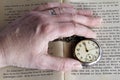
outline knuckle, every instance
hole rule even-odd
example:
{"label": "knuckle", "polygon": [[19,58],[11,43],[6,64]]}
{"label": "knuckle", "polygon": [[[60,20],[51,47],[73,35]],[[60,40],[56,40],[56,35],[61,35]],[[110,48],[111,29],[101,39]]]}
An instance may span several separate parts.
{"label": "knuckle", "polygon": [[76,18],[79,17],[75,14],[71,14],[72,20],[75,21],[76,21]]}
{"label": "knuckle", "polygon": [[87,25],[91,27],[96,27],[94,26],[100,25],[101,21],[100,18],[90,17],[88,17],[86,21]]}
{"label": "knuckle", "polygon": [[95,22],[95,20],[91,20],[89,23],[89,24],[91,27],[94,26],[92,27],[97,26]]}
{"label": "knuckle", "polygon": [[60,62],[60,64],[58,66],[57,70],[61,71],[65,69],[65,66],[66,62],[63,58]]}
{"label": "knuckle", "polygon": [[69,64],[69,59],[61,59],[61,61],[59,65],[57,70],[64,71],[69,70],[69,66],[70,62]]}
{"label": "knuckle", "polygon": [[86,17],[86,21],[87,25],[91,26],[95,26],[94,25],[93,19],[88,17],[87,19]]}
{"label": "knuckle", "polygon": [[44,56],[43,55],[39,55],[39,56],[34,57],[34,59],[31,65],[32,69],[34,67],[40,69],[46,68],[46,63],[44,59]]}
{"label": "knuckle", "polygon": [[43,33],[50,34],[48,33],[53,32],[53,27],[52,29],[53,25],[50,23],[46,23],[42,25],[42,29],[41,29]]}

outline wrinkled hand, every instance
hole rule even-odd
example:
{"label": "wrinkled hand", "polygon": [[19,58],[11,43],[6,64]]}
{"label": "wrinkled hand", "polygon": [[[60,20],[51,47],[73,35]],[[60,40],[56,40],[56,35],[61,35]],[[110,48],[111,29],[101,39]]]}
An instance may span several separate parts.
{"label": "wrinkled hand", "polygon": [[[21,67],[31,68],[42,69],[62,70],[68,70],[81,68],[81,63],[76,60],[68,58],[55,57],[50,55],[47,53],[49,40],[50,41],[51,41],[57,38],[64,37],[66,37],[74,35],[84,36],[86,37],[93,38],[95,37],[95,33],[89,28],[87,27],[94,27],[100,24],[101,20],[100,18],[96,18],[92,17],[92,12],[83,10],[81,12],[80,10],[76,11],[71,5],[58,3],[47,3],[49,4],[42,5],[38,7],[32,11],[26,14],[20,18],[15,21],[0,32],[0,52],[1,50],[0,57],[0,67],[11,65]],[[44,11],[42,10],[46,10],[50,8],[54,8],[55,7],[60,7],[64,8],[64,10],[61,14],[57,15],[51,15]]]}

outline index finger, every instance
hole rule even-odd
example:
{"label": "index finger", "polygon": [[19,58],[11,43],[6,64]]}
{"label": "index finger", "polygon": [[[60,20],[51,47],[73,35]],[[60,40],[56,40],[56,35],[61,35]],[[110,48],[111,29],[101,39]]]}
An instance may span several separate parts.
{"label": "index finger", "polygon": [[42,11],[47,10],[52,8],[61,7],[72,7],[74,6],[64,3],[52,2],[48,3],[45,3],[37,7],[38,8],[33,9],[33,11]]}

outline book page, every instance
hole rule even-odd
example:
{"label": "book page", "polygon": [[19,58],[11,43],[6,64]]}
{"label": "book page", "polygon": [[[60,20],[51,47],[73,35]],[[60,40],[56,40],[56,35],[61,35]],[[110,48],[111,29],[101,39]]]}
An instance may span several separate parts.
{"label": "book page", "polygon": [[79,70],[74,70],[65,73],[65,80],[119,80],[120,76],[120,0],[65,0],[66,3],[70,3],[76,7],[74,8],[81,9],[91,10],[93,11],[95,16],[100,16],[104,19],[103,20],[102,24],[100,28],[97,28],[93,29],[96,33],[97,31],[97,40],[100,44],[102,48],[103,52],[102,57],[99,62],[92,66],[87,67],[83,67],[83,69]]}
{"label": "book page", "polygon": [[31,69],[21,68],[9,66],[10,67],[7,67],[0,69],[0,80],[54,80],[52,79],[57,80],[63,80],[64,76],[63,76],[62,72],[59,72],[51,70],[43,70]]}
{"label": "book page", "polygon": [[[62,2],[59,0],[0,0],[0,27],[3,27],[15,20],[15,19],[19,17],[26,12],[27,12],[38,6],[42,3],[47,2],[54,2],[52,1]],[[45,70],[29,69],[23,68],[13,67],[11,66],[9,67],[10,66],[3,68],[0,69],[0,80],[35,80],[33,79],[38,80],[63,80],[64,78],[63,72],[59,72],[50,70]],[[49,52],[54,55],[57,56],[63,56],[63,43],[58,41],[59,42],[50,42],[49,47],[50,45],[49,49]]]}

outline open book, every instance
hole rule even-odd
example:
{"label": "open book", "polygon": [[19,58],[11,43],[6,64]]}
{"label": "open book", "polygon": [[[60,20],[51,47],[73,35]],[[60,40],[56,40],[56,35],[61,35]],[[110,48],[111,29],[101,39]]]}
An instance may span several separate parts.
{"label": "open book", "polygon": [[[31,69],[27,69],[15,67],[9,67],[1,68],[0,71],[0,80],[119,80],[120,76],[120,0],[63,0],[39,0],[0,0],[0,27],[2,27],[14,20],[21,15],[30,10],[41,4],[41,2],[50,2],[52,1],[69,3],[75,6],[75,8],[80,9],[84,9],[91,10],[93,11],[95,16],[100,16],[103,18],[102,27],[93,29],[93,30],[97,32],[97,39],[100,44],[101,45],[103,50],[103,54],[101,59],[99,62],[92,66],[88,67],[84,67],[83,69],[79,70],[74,70],[67,72],[61,72],[49,70],[43,70]],[[57,56],[62,56],[62,57],[66,56],[70,53],[69,50],[70,43],[59,41],[57,42],[50,43],[50,53],[58,53]]]}

